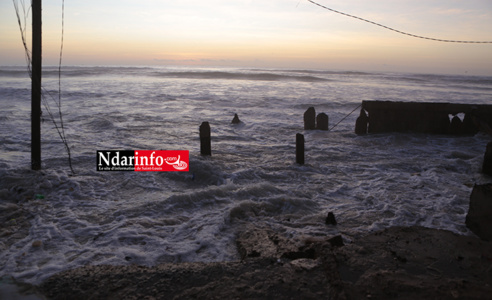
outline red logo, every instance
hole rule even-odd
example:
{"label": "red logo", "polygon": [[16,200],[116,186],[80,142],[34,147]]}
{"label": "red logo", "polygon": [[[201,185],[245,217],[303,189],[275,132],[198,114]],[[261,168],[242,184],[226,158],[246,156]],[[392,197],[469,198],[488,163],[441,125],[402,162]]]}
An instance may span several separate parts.
{"label": "red logo", "polygon": [[135,171],[189,171],[189,151],[179,150],[157,150],[135,150]]}
{"label": "red logo", "polygon": [[120,150],[122,151],[114,150],[97,150],[97,167],[98,171],[185,171],[189,171],[189,150]]}

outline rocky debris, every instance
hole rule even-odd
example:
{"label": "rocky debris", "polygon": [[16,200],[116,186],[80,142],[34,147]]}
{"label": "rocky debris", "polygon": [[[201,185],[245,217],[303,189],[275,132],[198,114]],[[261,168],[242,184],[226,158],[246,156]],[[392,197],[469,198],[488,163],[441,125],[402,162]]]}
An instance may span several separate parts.
{"label": "rocky debris", "polygon": [[[59,273],[51,277],[39,287],[50,299],[187,299],[191,298],[212,299],[435,299],[485,299],[492,293],[492,244],[472,236],[462,236],[448,231],[417,227],[394,227],[353,239],[351,243],[338,247],[331,246],[332,237],[287,237],[280,231],[269,227],[265,224],[249,224],[237,236],[238,249],[243,259],[233,262],[163,264],[152,268],[137,266],[87,266]],[[341,236],[337,236],[335,240],[342,240]]]}
{"label": "rocky debris", "polygon": [[292,239],[281,234],[264,224],[252,225],[254,224],[248,224],[244,229],[237,234],[236,243],[238,251],[242,260],[249,258],[259,257],[282,258],[296,259],[299,258],[308,258],[314,255],[308,253],[304,253],[304,251],[311,251],[304,247],[310,242],[307,243],[298,238]]}
{"label": "rocky debris", "polygon": [[38,240],[32,242],[32,247],[37,248],[41,247],[42,245],[42,241]]}
{"label": "rocky debris", "polygon": [[328,243],[329,242],[331,246],[336,247],[340,247],[344,246],[344,244],[343,239],[341,235],[338,235],[328,239]]}
{"label": "rocky debris", "polygon": [[333,250],[337,263],[337,267],[346,295],[350,299],[362,299],[366,298],[385,299],[483,299],[492,293],[492,243],[483,241],[471,236],[462,236],[448,231],[432,229],[421,227],[393,227],[388,229],[365,236],[356,240],[352,243]]}
{"label": "rocky debris", "polygon": [[300,261],[294,264],[287,262],[279,262],[270,258],[260,258],[241,262],[163,264],[156,267],[150,268],[135,266],[88,266],[58,274],[45,281],[41,288],[50,299],[173,299],[302,299],[320,299],[325,295],[329,294],[329,283],[324,273],[324,269],[321,263],[316,263]]}
{"label": "rocky debris", "polygon": [[475,185],[471,194],[470,199],[469,211],[466,217],[466,226],[479,237],[485,240],[492,241],[492,184],[486,184],[484,185]]}

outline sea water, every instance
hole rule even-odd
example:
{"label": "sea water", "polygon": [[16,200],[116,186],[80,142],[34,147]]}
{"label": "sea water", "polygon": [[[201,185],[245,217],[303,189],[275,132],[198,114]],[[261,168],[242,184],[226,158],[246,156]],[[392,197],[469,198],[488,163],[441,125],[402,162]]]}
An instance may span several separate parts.
{"label": "sea water", "polygon": [[[0,255],[0,277],[11,276],[20,281],[36,284],[59,271],[92,264],[136,264],[150,266],[165,262],[204,261],[225,261],[238,259],[234,237],[247,223],[261,224],[289,237],[342,235],[347,242],[357,235],[397,225],[416,225],[449,230],[462,234],[470,234],[464,224],[473,185],[489,180],[480,171],[486,144],[491,138],[483,134],[462,137],[403,133],[355,135],[354,128],[361,100],[378,100],[488,104],[492,99],[492,77],[273,69],[168,67],[100,67],[76,66],[62,68],[60,87],[57,67],[45,67],[43,75],[44,101],[42,131],[42,171],[30,171],[30,80],[24,67],[0,67]],[[190,150],[189,172],[98,172],[96,168],[96,150]],[[331,131],[303,131],[303,113],[310,106],[329,115]],[[64,129],[70,147],[75,174],[71,174],[64,146],[48,113],[49,108],[57,121],[59,115],[57,103],[60,98]],[[204,121],[211,123],[212,157],[200,156],[199,126]],[[295,163],[295,133],[304,133],[306,142],[306,164],[301,166]],[[335,227],[323,224],[329,211],[333,211],[339,224]],[[235,113],[239,114],[240,124],[230,124]]]}

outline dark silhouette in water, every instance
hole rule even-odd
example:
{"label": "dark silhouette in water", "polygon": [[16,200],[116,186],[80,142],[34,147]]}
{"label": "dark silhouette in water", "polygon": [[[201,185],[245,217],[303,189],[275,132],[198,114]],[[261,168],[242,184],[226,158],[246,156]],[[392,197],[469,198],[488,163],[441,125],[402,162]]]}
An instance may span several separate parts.
{"label": "dark silhouette in water", "polygon": [[234,116],[233,120],[230,122],[233,124],[237,124],[241,123],[241,122],[237,114],[237,112]]}
{"label": "dark silhouette in water", "polygon": [[324,113],[321,113],[317,115],[316,120],[316,129],[323,130],[329,130],[329,119],[328,115]]}
{"label": "dark silhouette in water", "polygon": [[307,130],[312,130],[316,129],[316,113],[314,107],[309,107],[304,114],[304,129]]}
{"label": "dark silhouette in water", "polygon": [[200,127],[200,149],[201,155],[211,156],[211,138],[210,127],[209,122],[203,122]]}
{"label": "dark silhouette in water", "polygon": [[366,134],[367,132],[368,123],[369,119],[364,109],[362,108],[360,112],[360,116],[357,118],[355,128],[355,133],[359,135],[362,134]]}

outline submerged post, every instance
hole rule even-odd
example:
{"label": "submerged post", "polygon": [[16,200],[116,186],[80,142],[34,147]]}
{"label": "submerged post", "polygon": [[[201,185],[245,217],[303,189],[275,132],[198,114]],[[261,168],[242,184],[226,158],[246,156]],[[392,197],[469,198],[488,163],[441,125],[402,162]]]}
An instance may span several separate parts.
{"label": "submerged post", "polygon": [[206,155],[211,156],[211,141],[210,126],[208,122],[203,122],[200,126],[200,149],[201,155]]}
{"label": "submerged post", "polygon": [[307,130],[312,130],[316,129],[316,113],[314,107],[309,107],[304,114],[304,129]]}
{"label": "submerged post", "polygon": [[305,150],[304,143],[305,143],[304,139],[304,135],[303,135],[299,133],[297,134],[296,135],[296,162],[301,165],[305,164],[304,163],[304,154]]}
{"label": "submerged post", "polygon": [[237,124],[241,123],[241,122],[236,112],[233,119],[231,122],[231,124]]}
{"label": "submerged post", "polygon": [[324,113],[321,113],[317,115],[316,120],[316,128],[320,130],[329,130],[329,119],[328,115]]}
{"label": "submerged post", "polygon": [[32,73],[31,110],[31,166],[32,170],[41,170],[41,90],[42,48],[42,5],[41,0],[33,0],[32,3],[32,65],[31,69]]}

